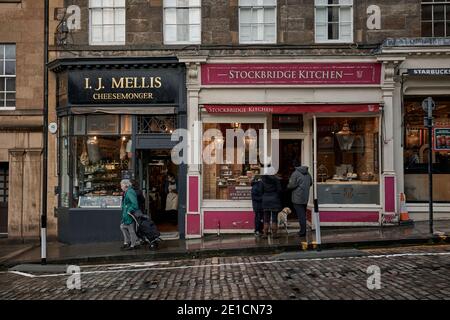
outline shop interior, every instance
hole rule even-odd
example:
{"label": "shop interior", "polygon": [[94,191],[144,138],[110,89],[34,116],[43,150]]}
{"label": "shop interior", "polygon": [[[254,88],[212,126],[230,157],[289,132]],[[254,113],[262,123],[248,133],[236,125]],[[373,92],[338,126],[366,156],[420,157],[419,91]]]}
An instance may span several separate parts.
{"label": "shop interior", "polygon": [[[405,188],[406,200],[409,202],[424,202],[428,201],[428,188],[424,188],[428,183],[428,160],[429,142],[428,128],[424,126],[424,121],[425,113],[422,107],[422,101],[428,97],[409,97],[405,99],[404,104],[405,120],[404,131],[404,158]],[[433,143],[432,149],[433,191],[433,200],[437,202],[450,202],[450,96],[442,96],[440,97],[433,97],[436,107],[433,113],[433,118],[434,127],[432,139]]]}
{"label": "shop interior", "polygon": [[62,147],[72,152],[72,159],[73,170],[67,167],[64,154],[62,165],[63,172],[62,179],[63,188],[69,183],[65,183],[64,178],[71,174],[73,178],[73,189],[70,208],[121,208],[122,191],[119,184],[122,179],[131,179],[132,161],[130,118],[125,116],[107,115],[90,115],[88,116],[75,116],[73,122],[73,136],[69,139],[63,137],[62,142],[73,147],[68,149],[64,144]]}
{"label": "shop interior", "polygon": [[155,149],[153,150],[137,150],[136,155],[137,156],[140,180],[140,185],[146,200],[146,210],[156,224],[161,232],[178,232],[178,167],[171,160],[171,149]]}
{"label": "shop interior", "polygon": [[[256,161],[250,161],[250,150],[254,147],[257,142],[257,135],[260,129],[264,128],[262,124],[236,123],[206,123],[202,126],[205,133],[209,130],[216,130],[217,134],[209,139],[205,139],[203,143],[204,159],[206,154],[210,155],[212,160],[210,164],[204,162],[203,167],[203,191],[204,199],[225,200],[251,200],[251,182],[254,177],[260,174],[261,170],[261,166],[256,157]],[[247,135],[242,137],[241,147],[240,149],[236,138],[233,144],[233,159],[227,159],[227,141],[226,136],[228,130],[238,130],[241,129],[245,132],[251,132],[247,130],[253,130],[254,136]],[[238,157],[245,157],[240,159],[238,162]]]}

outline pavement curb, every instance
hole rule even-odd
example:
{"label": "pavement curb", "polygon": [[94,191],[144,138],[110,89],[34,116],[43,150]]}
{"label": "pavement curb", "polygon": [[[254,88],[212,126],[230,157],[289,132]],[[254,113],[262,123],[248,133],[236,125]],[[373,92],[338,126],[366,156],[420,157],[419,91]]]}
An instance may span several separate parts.
{"label": "pavement curb", "polygon": [[36,244],[32,244],[34,245],[29,245],[28,247],[17,250],[5,256],[1,257],[0,258],[0,267],[5,264],[8,260],[14,259],[14,258],[23,254],[39,246]]}
{"label": "pavement curb", "polygon": [[[158,251],[126,255],[114,256],[95,256],[76,258],[52,259],[47,259],[47,264],[63,264],[67,265],[88,264],[97,264],[117,262],[151,261],[187,259],[205,258],[215,256],[221,257],[228,256],[236,256],[262,254],[275,254],[284,252],[301,251],[326,250],[337,249],[361,249],[418,245],[431,245],[450,244],[450,236],[432,236],[434,237],[391,240],[378,240],[351,242],[329,243],[320,244],[320,248],[316,243],[309,243],[303,242],[296,245],[283,245],[260,247],[208,249],[185,251],[174,251],[170,252]],[[10,268],[18,264],[32,264],[40,263],[40,260],[28,261],[10,261],[0,262],[0,268]]]}

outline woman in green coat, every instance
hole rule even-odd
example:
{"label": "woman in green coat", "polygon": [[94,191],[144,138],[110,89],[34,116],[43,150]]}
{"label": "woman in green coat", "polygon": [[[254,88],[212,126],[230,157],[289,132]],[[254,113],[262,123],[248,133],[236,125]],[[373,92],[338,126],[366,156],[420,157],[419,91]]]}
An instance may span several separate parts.
{"label": "woman in green coat", "polygon": [[136,193],[135,192],[129,179],[125,179],[121,181],[121,189],[125,192],[122,201],[122,218],[120,228],[123,234],[124,238],[124,245],[120,248],[127,250],[132,250],[136,248],[137,237],[135,231],[135,223],[133,219],[129,213],[133,212],[139,209]]}

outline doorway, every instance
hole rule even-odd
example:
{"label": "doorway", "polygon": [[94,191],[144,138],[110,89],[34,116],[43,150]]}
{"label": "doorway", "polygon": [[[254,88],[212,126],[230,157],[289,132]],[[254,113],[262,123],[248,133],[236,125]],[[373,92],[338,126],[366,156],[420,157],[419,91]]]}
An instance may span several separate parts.
{"label": "doorway", "polygon": [[[294,171],[296,167],[300,166],[302,163],[302,139],[279,139],[279,160],[280,162],[279,175],[281,178],[281,182],[283,191],[282,196],[282,207],[289,207],[294,213],[294,209],[291,201],[291,197],[292,191],[287,190],[287,186],[291,175]],[[296,218],[295,214],[289,216],[289,219],[295,220]]]}
{"label": "doorway", "polygon": [[9,166],[7,162],[2,162],[0,165],[0,236],[6,236],[8,232],[8,200],[9,192],[8,194],[9,186]]}
{"label": "doorway", "polygon": [[140,183],[146,200],[146,210],[162,234],[163,238],[179,238],[179,223],[178,218],[179,206],[179,190],[180,186],[178,182],[179,174],[179,168],[171,160],[171,149],[152,149],[148,150],[139,150]]}

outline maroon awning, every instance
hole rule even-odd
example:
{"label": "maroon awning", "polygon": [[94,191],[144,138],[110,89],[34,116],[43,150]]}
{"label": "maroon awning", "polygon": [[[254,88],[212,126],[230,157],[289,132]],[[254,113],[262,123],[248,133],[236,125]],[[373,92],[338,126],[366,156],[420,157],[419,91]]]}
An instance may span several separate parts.
{"label": "maroon awning", "polygon": [[380,111],[380,104],[300,104],[296,105],[203,105],[208,113],[240,114],[245,113],[262,113],[285,114],[319,113],[375,113]]}

